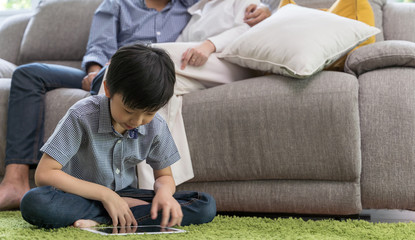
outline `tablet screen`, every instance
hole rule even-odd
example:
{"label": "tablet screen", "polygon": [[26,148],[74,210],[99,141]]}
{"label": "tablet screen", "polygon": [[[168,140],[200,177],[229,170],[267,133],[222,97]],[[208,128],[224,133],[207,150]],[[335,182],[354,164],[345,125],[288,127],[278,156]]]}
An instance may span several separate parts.
{"label": "tablet screen", "polygon": [[185,231],[180,229],[163,227],[156,225],[151,225],[147,226],[141,226],[119,227],[121,226],[113,227],[99,227],[83,228],[83,230],[86,230],[91,232],[98,233],[104,235],[116,235],[137,234],[157,234],[172,233],[176,233],[185,232]]}

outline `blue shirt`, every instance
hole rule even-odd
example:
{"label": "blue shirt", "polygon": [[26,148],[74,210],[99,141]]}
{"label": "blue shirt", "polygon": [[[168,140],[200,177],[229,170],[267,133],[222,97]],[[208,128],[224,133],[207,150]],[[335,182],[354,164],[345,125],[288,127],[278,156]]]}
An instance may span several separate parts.
{"label": "blue shirt", "polygon": [[156,114],[152,121],[122,135],[114,130],[112,126],[109,103],[109,99],[104,95],[99,95],[86,98],[81,100],[71,107],[59,123],[52,135],[41,149],[61,164],[63,171],[77,178],[102,185],[116,191],[123,189],[129,186],[137,188],[137,179],[135,166],[145,160],[154,169],[162,169],[171,165],[180,159],[178,151],[165,121],[160,115]]}
{"label": "blue shirt", "polygon": [[164,9],[159,12],[154,9],[147,8],[144,0],[104,0],[102,4],[96,10],[92,23],[87,47],[87,51],[83,59],[82,66],[85,70],[85,65],[90,62],[95,62],[103,66],[106,64],[117,49],[123,46],[139,42],[149,43],[170,42],[174,42],[188,22],[191,16],[186,9],[191,6],[199,0],[171,0]]}

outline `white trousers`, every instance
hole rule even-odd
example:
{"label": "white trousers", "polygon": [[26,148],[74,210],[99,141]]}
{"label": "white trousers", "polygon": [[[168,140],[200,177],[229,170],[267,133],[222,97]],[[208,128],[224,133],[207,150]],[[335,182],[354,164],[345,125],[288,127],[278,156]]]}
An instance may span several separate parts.
{"label": "white trousers", "polygon": [[[194,177],[191,159],[182,114],[182,95],[195,91],[204,89],[205,87],[201,84],[199,82],[188,79],[180,75],[176,75],[176,83],[175,85],[174,94],[166,106],[159,110],[159,112],[167,122],[170,131],[178,149],[181,159],[172,165],[171,167],[176,186]],[[137,165],[137,171],[139,186],[140,189],[153,189],[154,181],[153,169],[146,163],[143,162]]]}

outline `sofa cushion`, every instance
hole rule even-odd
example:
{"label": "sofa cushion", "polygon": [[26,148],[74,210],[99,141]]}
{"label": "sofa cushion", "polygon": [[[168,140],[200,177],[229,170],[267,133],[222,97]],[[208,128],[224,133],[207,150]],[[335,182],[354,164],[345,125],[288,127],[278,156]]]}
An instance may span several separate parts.
{"label": "sofa cushion", "polygon": [[183,116],[191,155],[195,178],[190,181],[201,182],[205,181],[282,180],[318,180],[355,182],[360,176],[360,135],[358,109],[358,81],[353,75],[339,72],[324,71],[309,79],[294,81],[287,77],[276,75],[263,76],[258,78],[240,81],[184,95],[183,100]]}
{"label": "sofa cushion", "polygon": [[[44,140],[46,141],[52,134],[56,126],[61,119],[66,113],[69,108],[78,101],[91,95],[90,93],[81,89],[60,88],[47,92],[45,99],[45,125]],[[64,101],[61,100],[64,99]]]}
{"label": "sofa cushion", "polygon": [[361,22],[318,10],[289,4],[283,7],[270,17],[253,27],[230,44],[219,56],[231,62],[250,68],[298,78],[306,78],[320,71],[325,67],[331,64],[344,55],[360,43],[379,32],[379,29],[370,26]]}
{"label": "sofa cushion", "polygon": [[31,13],[27,13],[23,14],[18,14],[7,18],[2,21],[0,25],[0,46],[2,46],[0,49],[0,58],[12,63],[18,64],[18,58],[21,45],[22,38],[28,23],[30,19],[33,14]]}
{"label": "sofa cushion", "polygon": [[3,59],[0,59],[0,78],[11,78],[12,74],[16,67],[16,65],[7,61]]}
{"label": "sofa cushion", "polygon": [[212,195],[215,199],[217,207],[217,211],[232,212],[277,213],[292,213],[327,215],[346,215],[359,214],[362,209],[360,195],[360,185],[357,178],[356,182],[328,181],[313,181],[305,180],[301,181],[291,180],[280,180],[236,181],[188,183],[178,186],[177,191],[186,190],[206,192]]}
{"label": "sofa cushion", "polygon": [[359,103],[361,134],[362,162],[362,191],[361,195],[363,208],[392,209],[405,209],[414,208],[415,190],[414,165],[415,153],[415,83],[414,79],[415,73],[415,68],[410,67],[385,68],[371,71],[359,76]]}
{"label": "sofa cushion", "polygon": [[379,28],[382,31],[376,35],[376,42],[382,41],[386,40],[384,38],[383,28],[384,30],[383,24],[384,14],[383,10],[384,8],[387,4],[388,0],[370,0],[370,3],[372,7],[374,13],[375,19],[375,27]]}
{"label": "sofa cushion", "polygon": [[5,165],[4,167],[5,152],[6,144],[7,122],[7,118],[8,100],[11,83],[11,79],[9,78],[0,78],[0,176],[3,176]]}
{"label": "sofa cushion", "polygon": [[50,1],[42,1],[30,21],[24,34],[22,42],[19,62],[24,63],[48,60],[81,60],[85,52],[88,39],[90,26],[94,12],[97,7],[103,0],[52,0]]}
{"label": "sofa cushion", "polygon": [[[320,9],[340,16],[345,17],[363,22],[373,27],[375,24],[374,14],[371,6],[368,0],[352,0],[354,1],[346,0],[338,0],[328,9]],[[332,64],[325,69],[328,70],[332,70],[343,71],[345,62],[348,55],[345,55]],[[352,51],[362,46],[376,42],[375,41],[375,36],[373,36],[368,39],[360,44],[355,48]],[[297,4],[292,0],[281,0],[279,7],[280,8],[288,4]]]}
{"label": "sofa cushion", "polygon": [[387,41],[381,42],[376,43],[360,48],[352,53],[348,58],[345,67],[345,71],[349,73],[354,75],[359,76],[369,71],[372,71],[378,69],[390,67],[415,67],[415,42],[392,40]]}
{"label": "sofa cushion", "polygon": [[414,32],[415,20],[414,14],[415,10],[415,3],[388,3],[384,8],[384,34],[386,40],[403,40],[415,42],[415,36]]}

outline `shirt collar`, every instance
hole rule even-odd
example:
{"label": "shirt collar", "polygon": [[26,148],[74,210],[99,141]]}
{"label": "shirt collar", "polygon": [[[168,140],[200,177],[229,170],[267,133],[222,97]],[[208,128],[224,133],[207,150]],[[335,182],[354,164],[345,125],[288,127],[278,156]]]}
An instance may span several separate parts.
{"label": "shirt collar", "polygon": [[[146,4],[145,1],[146,0],[139,0],[138,3],[140,7],[140,8],[145,9],[149,9]],[[174,5],[177,0],[171,0],[162,11],[163,11],[170,8],[173,4]]]}
{"label": "shirt collar", "polygon": [[[99,120],[98,129],[98,133],[105,133],[116,132],[113,128],[111,120],[110,107],[110,103],[109,98],[104,95],[99,95],[101,98],[99,102],[100,106]],[[142,125],[132,130],[128,130],[126,134],[127,137],[132,139],[136,139],[138,138],[138,134],[145,135],[147,133],[145,125]]]}
{"label": "shirt collar", "polygon": [[201,15],[202,13],[202,8],[207,4],[208,0],[200,0],[200,1],[196,3],[189,8],[188,9],[189,14],[194,15],[196,14]]}

